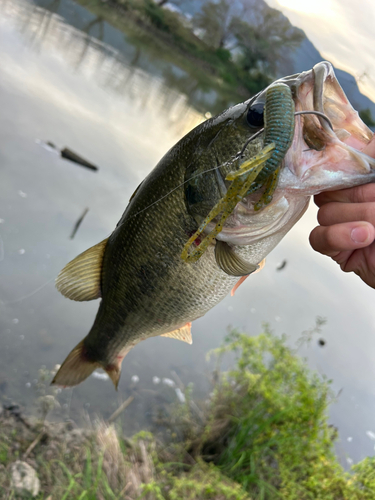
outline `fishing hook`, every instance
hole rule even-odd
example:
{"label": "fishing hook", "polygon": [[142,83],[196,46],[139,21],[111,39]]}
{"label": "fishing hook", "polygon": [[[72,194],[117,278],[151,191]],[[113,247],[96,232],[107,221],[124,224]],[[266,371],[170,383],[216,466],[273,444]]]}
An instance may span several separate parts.
{"label": "fishing hook", "polygon": [[[332,130],[333,130],[333,126],[328,116],[321,112],[317,111],[309,111],[305,110],[307,111],[299,111],[294,113],[295,116],[299,115],[308,114],[312,114],[317,115],[321,117],[326,120]],[[260,135],[263,131],[264,133],[264,128],[262,128],[248,139],[245,143],[243,147],[240,152],[237,153],[236,158],[237,159],[243,156],[244,153],[246,149],[250,142]]]}

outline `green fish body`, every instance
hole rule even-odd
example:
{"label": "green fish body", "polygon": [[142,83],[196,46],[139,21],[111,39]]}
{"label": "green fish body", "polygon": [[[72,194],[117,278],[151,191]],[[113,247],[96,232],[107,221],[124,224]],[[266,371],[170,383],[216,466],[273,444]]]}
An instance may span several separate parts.
{"label": "green fish body", "polygon": [[[226,110],[220,115],[201,124],[179,141],[162,159],[136,190],[117,226],[110,237],[77,257],[62,270],[57,279],[57,287],[62,294],[74,300],[102,299],[95,321],[89,333],[69,355],[52,382],[64,386],[72,386],[81,382],[97,368],[105,369],[117,388],[122,360],[129,350],[139,342],[153,336],[166,335],[191,343],[190,324],[220,302],[239,282],[256,270],[267,255],[304,213],[311,195],[324,190],[369,182],[374,179],[371,161],[362,153],[348,151],[352,164],[350,179],[346,170],[341,177],[321,174],[331,168],[337,174],[344,150],[353,149],[324,127],[316,116],[297,116],[293,142],[281,163],[279,180],[271,202],[260,209],[253,209],[262,193],[253,192],[240,201],[226,220],[222,230],[196,262],[187,262],[180,257],[185,245],[212,209],[225,195],[229,187],[228,174],[239,168],[241,163],[257,155],[264,147],[264,132],[249,142],[239,162],[237,156],[249,138],[263,127],[261,112],[265,97],[264,91],[253,98]],[[343,92],[332,76],[333,71],[329,63],[320,63],[311,71],[280,80],[291,88],[296,109],[321,109],[328,115],[330,110],[324,105],[325,86]],[[311,167],[321,160],[322,149],[312,149],[311,144],[319,134],[319,143],[324,140],[326,154],[330,152],[329,160],[316,175],[305,180],[307,167],[299,157],[307,147],[312,150]],[[356,132],[350,131],[349,136],[360,136],[364,147],[371,141],[373,135],[362,122],[355,121]],[[313,88],[319,102],[309,102],[307,86]],[[334,122],[334,128],[345,129],[342,123]],[[208,223],[207,233],[215,226],[215,221]],[[345,108],[353,110],[346,99]],[[200,237],[191,246],[200,244]],[[300,164],[304,164],[303,171],[299,172]]]}

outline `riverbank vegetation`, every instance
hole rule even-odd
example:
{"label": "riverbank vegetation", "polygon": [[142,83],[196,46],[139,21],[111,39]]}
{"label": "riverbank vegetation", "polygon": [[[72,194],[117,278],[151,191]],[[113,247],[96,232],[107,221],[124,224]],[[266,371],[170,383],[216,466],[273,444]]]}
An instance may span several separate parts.
{"label": "riverbank vegetation", "polygon": [[254,338],[232,331],[224,346],[214,353],[219,358],[229,352],[237,356],[233,369],[225,373],[217,369],[214,390],[206,403],[194,402],[187,392],[185,400],[162,410],[154,433],[144,432],[130,438],[124,437],[119,429],[102,421],[85,430],[76,428],[72,422],[54,423],[45,421],[46,408],[52,407],[53,396],[49,395],[43,407],[43,419],[32,421],[24,417],[16,406],[8,405],[0,414],[0,497],[6,499],[16,498],[11,478],[12,463],[21,459],[36,469],[40,482],[39,499],[95,499],[204,500],[262,500],[279,498],[290,500],[369,500],[375,498],[375,458],[368,458],[353,467],[350,473],[345,472],[334,453],[334,442],[337,438],[337,431],[327,423],[327,407],[333,398],[328,382],[309,370],[296,353],[287,346],[285,338],[276,338],[266,327],[264,332]]}
{"label": "riverbank vegetation", "polygon": [[228,0],[206,2],[200,13],[192,17],[185,16],[179,11],[167,9],[164,1],[142,0],[78,0],[79,3],[89,9],[96,15],[119,29],[139,27],[143,31],[142,36],[150,38],[165,53],[169,52],[183,56],[186,62],[194,63],[210,80],[212,85],[232,92],[234,96],[248,97],[260,91],[274,79],[277,65],[281,59],[285,59],[288,49],[296,48],[305,36],[302,31],[292,26],[289,21],[279,11],[269,8],[266,4],[256,3],[250,7],[246,2],[239,2],[236,7]]}

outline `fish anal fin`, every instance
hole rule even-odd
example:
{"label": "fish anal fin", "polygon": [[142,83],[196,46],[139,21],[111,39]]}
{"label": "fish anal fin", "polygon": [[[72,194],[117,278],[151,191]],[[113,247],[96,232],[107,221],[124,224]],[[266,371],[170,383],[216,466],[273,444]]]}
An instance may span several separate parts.
{"label": "fish anal fin", "polygon": [[98,244],[90,248],[76,257],[64,267],[57,277],[56,282],[57,289],[67,298],[78,301],[86,301],[93,300],[101,296],[101,281],[102,261],[108,238]]}
{"label": "fish anal fin", "polygon": [[192,344],[191,327],[191,322],[186,323],[183,327],[182,327],[173,331],[162,334],[160,336],[172,338],[183,341],[189,344]]}
{"label": "fish anal fin", "polygon": [[218,240],[217,239],[215,247],[215,256],[216,262],[218,266],[222,271],[231,276],[245,276],[251,274],[256,270],[258,266],[253,264],[249,263],[239,255],[225,242]]}
{"label": "fish anal fin", "polygon": [[70,353],[65,360],[56,374],[51,384],[66,387],[71,387],[77,385],[86,379],[95,369],[100,367],[99,363],[91,361],[87,356],[84,344],[84,340],[82,340]]}
{"label": "fish anal fin", "polygon": [[[250,275],[251,274],[248,275],[242,276],[235,285],[231,291],[231,296],[234,296],[235,292],[238,288]],[[258,265],[258,267],[252,274],[255,274],[262,270],[265,264],[266,260],[265,257]]]}

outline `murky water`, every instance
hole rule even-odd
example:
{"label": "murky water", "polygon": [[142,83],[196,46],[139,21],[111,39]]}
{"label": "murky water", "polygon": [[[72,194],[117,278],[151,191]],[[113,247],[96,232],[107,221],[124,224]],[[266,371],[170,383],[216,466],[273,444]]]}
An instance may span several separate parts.
{"label": "murky water", "polygon": [[[77,303],[67,300],[55,290],[53,280],[61,268],[77,254],[108,236],[115,226],[135,188],[168,149],[181,137],[204,118],[202,113],[215,111],[229,99],[209,89],[200,80],[144,42],[118,32],[70,0],[58,0],[36,4],[19,0],[0,0],[0,281],[0,395],[30,407],[35,399],[35,385],[41,365],[51,370],[89,330],[99,303]],[[130,434],[147,426],[154,402],[177,398],[175,390],[157,379],[175,378],[174,371],[185,385],[193,383],[197,397],[203,397],[209,386],[210,367],[205,358],[207,351],[221,344],[230,324],[251,334],[259,333],[262,322],[268,321],[276,334],[287,333],[293,345],[302,332],[313,325],[318,315],[328,319],[322,335],[327,344],[320,348],[316,338],[300,353],[308,358],[310,366],[333,380],[333,388],[341,393],[330,413],[331,422],[338,426],[341,440],[337,449],[344,463],[348,457],[355,461],[374,453],[375,413],[375,324],[374,293],[354,276],[344,275],[334,263],[312,251],[308,243],[308,235],[315,223],[315,208],[311,209],[268,258],[264,270],[246,281],[235,294],[192,325],[193,346],[163,338],[150,339],[136,347],[125,359],[118,394],[114,391],[110,382],[93,376],[76,388],[59,393],[59,400],[68,416],[78,417],[83,411],[108,417],[136,386],[139,394],[122,417],[123,429]],[[62,159],[42,145],[41,141],[51,141],[59,147],[68,147],[99,167],[99,172],[94,172]],[[74,239],[69,239],[73,227],[85,208],[89,209]],[[277,265],[286,258],[288,264],[278,272]]]}

